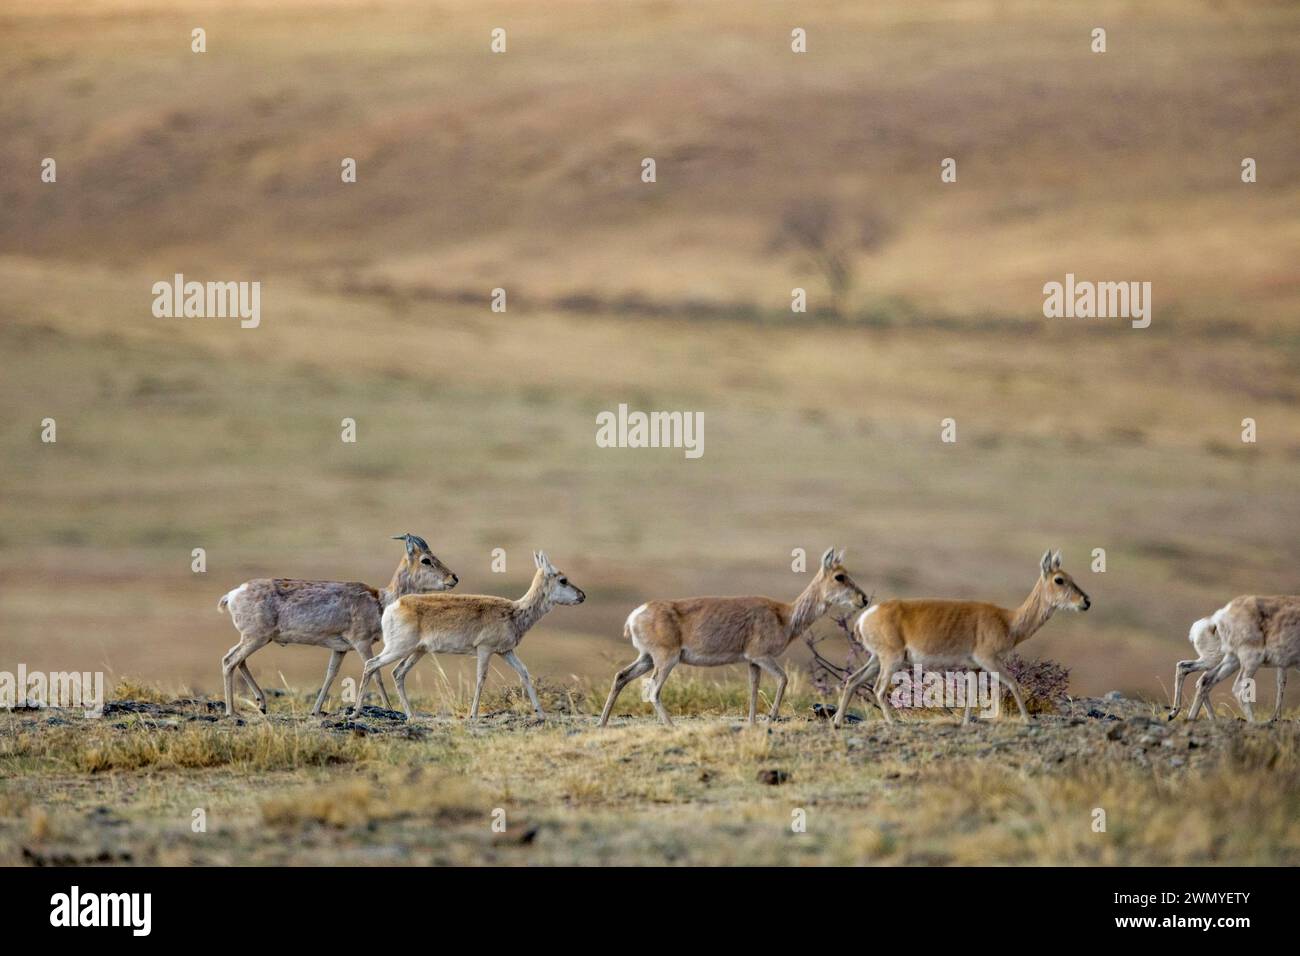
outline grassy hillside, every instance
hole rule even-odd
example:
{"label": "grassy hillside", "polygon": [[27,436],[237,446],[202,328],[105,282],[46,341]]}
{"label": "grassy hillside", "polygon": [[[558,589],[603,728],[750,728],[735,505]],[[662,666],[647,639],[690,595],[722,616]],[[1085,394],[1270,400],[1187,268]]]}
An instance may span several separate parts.
{"label": "grassy hillside", "polygon": [[[387,581],[403,530],[424,534],[471,591],[522,592],[531,548],[544,547],[592,599],[548,616],[521,649],[534,674],[603,680],[628,653],[619,635],[626,612],[650,596],[750,592],[793,598],[807,578],[790,571],[791,549],[845,545],[855,578],[879,597],[937,595],[1019,602],[1046,547],[1059,547],[1095,604],[1088,616],[1059,618],[1025,649],[1069,664],[1078,690],[1162,693],[1191,621],[1243,591],[1296,591],[1299,336],[1297,106],[1293,93],[1300,15],[1289,3],[1101,3],[1075,13],[1048,3],[771,4],[711,3],[260,3],[174,5],[123,1],[0,11],[0,367],[0,668],[96,668],[215,690],[220,656],[236,637],[216,598],[250,575],[273,574]],[[1041,284],[1065,275],[1153,282],[1153,326],[1043,320]],[[596,448],[593,416],[618,405],[704,411],[706,456]],[[191,278],[263,281],[263,325],[152,317],[150,285],[179,272]],[[818,208],[853,280],[838,304],[789,223]],[[322,654],[271,648],[252,659],[263,682],[307,686],[324,670]],[[791,287],[807,287],[815,315],[790,315]],[[1092,26],[1108,28],[1109,53],[1087,51]],[[508,54],[487,52],[492,27],[508,28]],[[791,27],[808,29],[809,54],[789,53]],[[494,286],[509,289],[508,313],[487,310]],[[1242,156],[1259,161],[1259,183],[1240,183]],[[958,158],[958,183],[940,183],[939,161]],[[957,418],[958,443],[939,443],[939,421]],[[188,52],[194,25],[208,30],[208,53]],[[358,159],[358,183],[339,182],[342,157]],[[1240,443],[1242,418],[1259,421],[1259,443]],[[658,183],[639,182],[644,156],[658,159]],[[38,441],[44,417],[58,420],[58,444]],[[339,442],[341,418],[358,421],[357,444]],[[57,158],[58,183],[39,181],[44,156]],[[190,573],[193,547],[208,551],[208,573]],[[495,547],[508,549],[508,573],[489,572]],[[1107,550],[1106,574],[1087,571],[1093,548]],[[434,691],[436,668],[422,664],[413,680]]]}

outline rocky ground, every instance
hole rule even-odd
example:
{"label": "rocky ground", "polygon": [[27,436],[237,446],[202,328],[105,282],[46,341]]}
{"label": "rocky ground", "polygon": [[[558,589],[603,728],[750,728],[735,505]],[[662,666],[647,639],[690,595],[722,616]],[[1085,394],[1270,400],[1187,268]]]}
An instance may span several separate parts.
{"label": "rocky ground", "polygon": [[1006,719],[962,727],[949,715],[912,716],[888,727],[872,711],[835,732],[818,703],[799,701],[797,715],[750,728],[731,714],[686,714],[668,729],[643,716],[618,716],[605,731],[554,694],[546,698],[552,712],[541,722],[509,700],[474,724],[448,714],[407,720],[398,712],[367,706],[356,720],[341,714],[307,718],[302,701],[279,695],[267,716],[252,712],[226,719],[218,702],[199,698],[110,701],[99,720],[63,712],[19,711],[0,714],[0,858],[7,864],[726,863],[1294,863],[1300,861],[1296,722],[1252,726],[1235,719],[1168,722],[1163,707],[1120,697],[1074,699],[1026,724]]}

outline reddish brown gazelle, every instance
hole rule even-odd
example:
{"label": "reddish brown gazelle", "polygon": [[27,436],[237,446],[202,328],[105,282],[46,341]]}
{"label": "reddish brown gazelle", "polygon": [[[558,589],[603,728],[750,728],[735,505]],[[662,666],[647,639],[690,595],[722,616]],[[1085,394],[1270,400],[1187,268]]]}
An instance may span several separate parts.
{"label": "reddish brown gazelle", "polygon": [[[879,673],[873,692],[886,722],[894,722],[888,701],[891,676],[908,660],[924,669],[978,668],[998,675],[999,681],[1011,691],[1024,721],[1029,719],[1020,688],[1002,665],[1003,656],[1038,631],[1059,608],[1087,611],[1091,600],[1061,568],[1061,553],[1048,551],[1041,557],[1040,574],[1028,598],[1015,610],[986,603],[967,601],[918,600],[893,600],[879,604],[860,615],[855,627],[859,639],[872,658],[849,678],[841,696],[833,724],[838,728],[842,724],[846,707],[857,685]],[[969,701],[962,722],[970,722]]]}
{"label": "reddish brown gazelle", "polygon": [[661,723],[671,726],[671,720],[659,697],[664,683],[678,662],[699,666],[717,666],[747,661],[749,666],[749,723],[755,723],[760,671],[765,671],[778,681],[769,719],[777,717],[788,678],[776,661],[789,645],[834,605],[865,608],[870,600],[849,577],[842,565],[843,551],[826,550],[817,573],[794,603],[785,603],[764,597],[708,597],[647,602],[633,611],[625,623],[624,633],[641,655],[617,673],[598,725],[605,727],[619,694],[629,682],[653,669],[644,697],[653,704]]}

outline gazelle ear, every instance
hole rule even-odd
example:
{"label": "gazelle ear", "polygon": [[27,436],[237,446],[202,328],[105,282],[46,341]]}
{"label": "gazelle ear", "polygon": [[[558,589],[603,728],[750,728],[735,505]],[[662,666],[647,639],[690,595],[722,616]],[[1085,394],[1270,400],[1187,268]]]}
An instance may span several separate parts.
{"label": "gazelle ear", "polygon": [[1051,566],[1052,554],[1050,549],[1044,552],[1040,564],[1042,573],[1045,577],[1051,573]]}
{"label": "gazelle ear", "polygon": [[829,570],[833,566],[835,557],[834,548],[827,548],[822,557],[821,562],[823,569]]}
{"label": "gazelle ear", "polygon": [[845,549],[842,548],[835,551],[833,558],[834,563],[841,565],[843,564],[845,556]]}
{"label": "gazelle ear", "polygon": [[393,536],[393,540],[401,540],[405,542],[407,556],[409,557],[413,555],[415,548],[412,538],[412,536],[408,533],[401,535]]}
{"label": "gazelle ear", "polygon": [[1062,562],[1061,552],[1058,549],[1054,554],[1052,560],[1052,570],[1059,570],[1061,566]]}
{"label": "gazelle ear", "polygon": [[544,553],[540,551],[534,551],[533,554],[535,565],[538,569],[544,569],[545,567],[546,559]]}

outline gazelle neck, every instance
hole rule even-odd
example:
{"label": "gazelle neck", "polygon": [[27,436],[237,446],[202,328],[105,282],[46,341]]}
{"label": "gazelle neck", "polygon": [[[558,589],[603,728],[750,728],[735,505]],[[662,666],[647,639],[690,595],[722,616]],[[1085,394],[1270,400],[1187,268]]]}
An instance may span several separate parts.
{"label": "gazelle neck", "polygon": [[1010,623],[1010,635],[1017,646],[1030,637],[1048,621],[1055,611],[1055,607],[1046,601],[1043,592],[1043,579],[1040,577],[1030,594],[1020,606],[1013,612]]}
{"label": "gazelle neck", "polygon": [[787,637],[790,642],[796,639],[814,623],[828,609],[825,603],[820,597],[816,576],[792,604]]}
{"label": "gazelle neck", "polygon": [[523,597],[514,602],[513,618],[516,632],[520,637],[531,628],[551,607],[544,588],[545,574],[539,569],[536,573],[528,590]]}
{"label": "gazelle neck", "polygon": [[387,587],[380,589],[379,594],[381,609],[385,608],[395,600],[413,591],[407,561],[403,560],[396,569]]}

